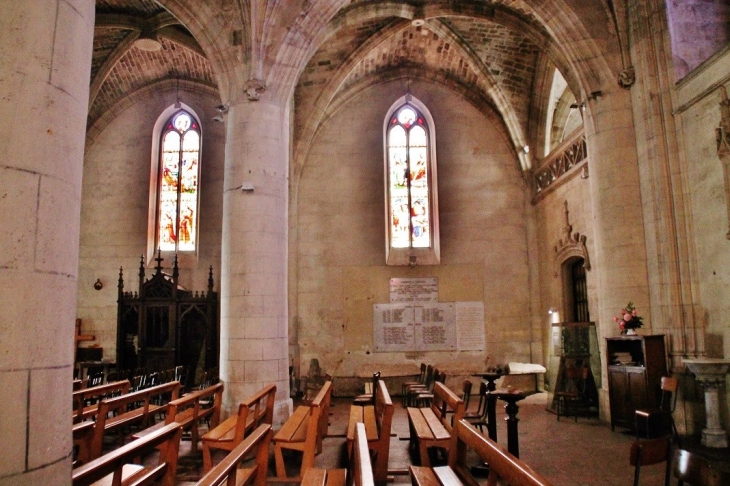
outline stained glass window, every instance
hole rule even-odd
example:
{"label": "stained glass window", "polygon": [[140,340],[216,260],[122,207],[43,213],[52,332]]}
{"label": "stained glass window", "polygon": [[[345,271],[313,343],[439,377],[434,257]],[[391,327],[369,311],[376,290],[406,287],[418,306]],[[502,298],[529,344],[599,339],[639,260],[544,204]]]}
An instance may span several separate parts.
{"label": "stained glass window", "polygon": [[200,139],[200,130],[197,122],[187,111],[178,111],[166,123],[161,136],[161,149],[158,186],[157,233],[157,247],[163,251],[188,252],[196,250],[198,211],[198,194]]}
{"label": "stained glass window", "polygon": [[406,104],[391,114],[387,136],[388,170],[388,192],[390,212],[390,247],[395,248],[428,248],[432,246],[432,233],[429,156],[429,131],[423,115],[413,106]]}

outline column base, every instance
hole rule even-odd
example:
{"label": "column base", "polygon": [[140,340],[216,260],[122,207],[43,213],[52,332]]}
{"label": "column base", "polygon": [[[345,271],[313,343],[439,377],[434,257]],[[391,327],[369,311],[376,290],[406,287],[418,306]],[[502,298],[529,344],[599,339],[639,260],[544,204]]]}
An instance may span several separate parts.
{"label": "column base", "polygon": [[702,432],[701,444],[706,447],[711,448],[728,448],[728,440],[727,433],[722,429],[704,429]]}

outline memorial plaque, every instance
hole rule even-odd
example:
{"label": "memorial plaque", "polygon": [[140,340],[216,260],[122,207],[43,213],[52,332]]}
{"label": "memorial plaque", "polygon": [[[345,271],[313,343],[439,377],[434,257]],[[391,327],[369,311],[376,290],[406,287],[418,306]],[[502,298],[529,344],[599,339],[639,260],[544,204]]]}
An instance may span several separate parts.
{"label": "memorial plaque", "polygon": [[437,278],[390,278],[390,303],[405,302],[438,302],[438,282]]}
{"label": "memorial plaque", "polygon": [[458,350],[463,351],[481,351],[485,349],[484,310],[484,305],[482,301],[476,302],[456,302],[457,343]]}

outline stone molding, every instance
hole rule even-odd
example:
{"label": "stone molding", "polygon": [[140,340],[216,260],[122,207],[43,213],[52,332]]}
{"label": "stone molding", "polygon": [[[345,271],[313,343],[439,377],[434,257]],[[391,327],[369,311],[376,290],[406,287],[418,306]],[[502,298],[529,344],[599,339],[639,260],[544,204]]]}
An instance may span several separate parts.
{"label": "stone molding", "polygon": [[719,88],[721,97],[720,106],[721,119],[719,127],[716,130],[717,152],[722,163],[725,189],[725,194],[728,218],[728,231],[726,234],[726,239],[730,239],[730,100],[728,100],[727,91],[724,85]]}
{"label": "stone molding", "polygon": [[554,277],[560,276],[560,269],[564,262],[573,257],[581,257],[584,261],[583,265],[587,272],[591,270],[590,260],[586,244],[587,239],[586,235],[582,235],[578,232],[572,233],[573,228],[569,220],[568,201],[564,200],[565,214],[565,220],[566,224],[563,229],[565,238],[558,239],[558,243],[554,248],[555,253],[554,260],[555,264]]}

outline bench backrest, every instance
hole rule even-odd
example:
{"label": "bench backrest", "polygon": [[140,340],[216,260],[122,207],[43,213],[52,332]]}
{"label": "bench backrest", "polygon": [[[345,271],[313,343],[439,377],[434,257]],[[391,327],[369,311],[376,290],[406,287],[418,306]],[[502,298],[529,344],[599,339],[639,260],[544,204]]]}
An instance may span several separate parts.
{"label": "bench backrest", "polygon": [[145,479],[134,484],[151,484],[152,481],[161,480],[161,484],[165,486],[173,486],[175,481],[180,439],[183,432],[179,424],[173,423],[121,447],[105,455],[91,461],[73,470],[72,479],[74,486],[82,486],[89,485],[112,473],[116,476],[113,484],[121,484],[120,479],[123,466],[151,451],[158,446],[160,450],[157,466],[146,467],[141,476]]}
{"label": "bench backrest", "polygon": [[310,404],[312,417],[316,420],[310,420],[307,433],[307,437],[316,437],[316,443],[317,451],[321,451],[322,439],[328,435],[329,410],[331,401],[332,385],[332,381],[326,381]]}
{"label": "bench backrest", "polygon": [[356,424],[354,436],[354,442],[352,450],[352,456],[350,459],[350,478],[349,485],[360,486],[375,486],[374,476],[366,433],[364,424],[360,422]]}
{"label": "bench backrest", "polygon": [[487,486],[494,486],[501,484],[507,484],[519,486],[548,486],[552,484],[533,470],[526,464],[508,452],[500,445],[479,433],[466,419],[455,422],[455,434],[453,434],[457,439],[456,449],[457,453],[454,457],[449,456],[449,464],[452,468],[466,484],[475,486],[479,483],[471,476],[466,460],[468,448],[473,450],[480,458],[484,462],[489,464],[490,473],[488,477]]}
{"label": "bench backrest", "polygon": [[268,472],[269,446],[273,433],[270,424],[261,424],[227,455],[226,458],[209,471],[196,485],[201,486],[215,486],[225,484],[229,486],[237,485],[236,481],[238,465],[255,451],[255,463],[246,484],[253,484],[253,486],[266,486],[266,480]]}
{"label": "bench backrest", "polygon": [[200,409],[201,401],[213,397],[213,405],[211,408],[210,428],[214,428],[219,423],[223,389],[224,389],[223,383],[218,383],[207,388],[189,393],[180,398],[170,401],[168,412],[166,416],[166,423],[171,423],[175,420],[175,416],[183,410],[190,407],[194,407],[193,418],[196,419],[206,411]]}
{"label": "bench backrest", "polygon": [[92,459],[100,456],[102,451],[104,433],[107,420],[112,413],[125,413],[131,405],[134,409],[142,408],[139,420],[144,428],[148,424],[150,403],[153,398],[164,396],[170,394],[172,401],[178,398],[181,385],[176,381],[168,383],[107,399],[102,400],[99,404],[90,451],[90,456]]}
{"label": "bench backrest", "polygon": [[384,381],[379,379],[375,392],[375,401],[374,406],[378,432],[378,441],[370,446],[377,451],[374,474],[378,481],[386,481],[389,458],[391,428],[394,411],[394,406]]}
{"label": "bench backrest", "polygon": [[269,384],[252,396],[249,397],[239,404],[238,417],[234,439],[234,443],[240,443],[244,438],[247,430],[254,430],[262,424],[267,424],[271,425],[273,421],[273,410],[275,402],[276,388],[275,384]]}
{"label": "bench backrest", "polygon": [[131,387],[129,380],[122,380],[90,388],[86,388],[74,391],[72,396],[73,402],[74,418],[74,422],[80,421],[84,419],[83,413],[86,402],[90,400],[100,400],[114,394],[116,395],[128,393]]}
{"label": "bench backrest", "polygon": [[449,449],[449,457],[451,458],[456,452],[456,435],[453,430],[453,425],[462,419],[464,414],[464,403],[462,399],[441,382],[435,382],[433,390],[433,398],[431,404],[431,408],[434,413],[439,419],[451,436],[451,441]]}

